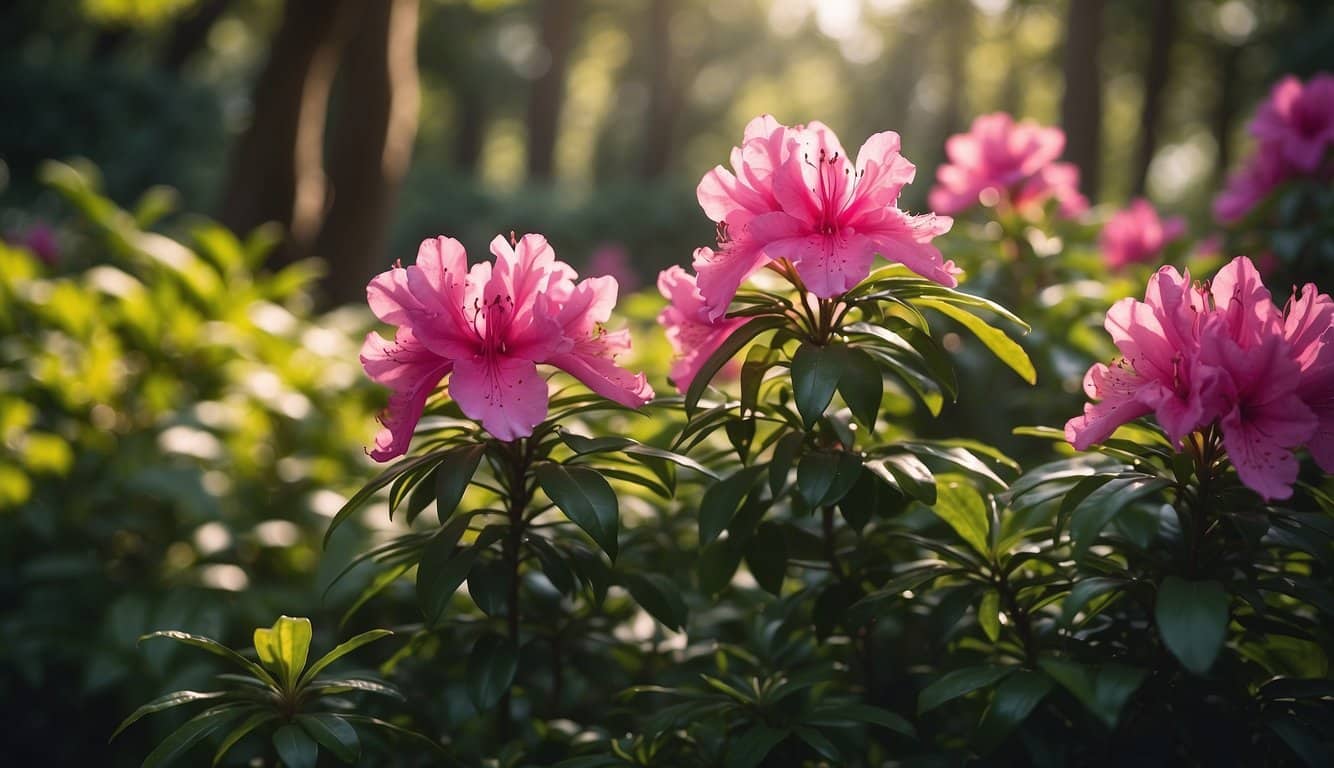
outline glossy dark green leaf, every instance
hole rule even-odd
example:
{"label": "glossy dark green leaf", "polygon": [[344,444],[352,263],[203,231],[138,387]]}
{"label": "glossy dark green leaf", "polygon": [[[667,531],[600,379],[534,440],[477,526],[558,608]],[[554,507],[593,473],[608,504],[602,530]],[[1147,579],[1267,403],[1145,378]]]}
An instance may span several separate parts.
{"label": "glossy dark green leaf", "polygon": [[754,768],[761,765],[770,752],[787,737],[789,732],[762,725],[753,725],[732,742],[727,752],[725,764],[726,768]]}
{"label": "glossy dark green leaf", "polygon": [[1052,681],[1044,674],[1027,670],[1018,670],[1004,679],[997,686],[991,701],[980,722],[974,741],[980,751],[988,752],[998,746],[1013,729],[1025,720],[1052,689]]}
{"label": "glossy dark green leaf", "polygon": [[804,433],[794,431],[784,434],[774,445],[771,461],[769,467],[769,481],[771,496],[777,498],[785,485],[790,471],[800,452],[806,437]]}
{"label": "glossy dark green leaf", "polygon": [[1212,580],[1190,581],[1169,575],[1159,587],[1155,608],[1155,617],[1161,637],[1168,648],[1187,669],[1199,676],[1207,673],[1223,646],[1229,615],[1229,599],[1221,583]]}
{"label": "glossy dark green leaf", "polygon": [[570,520],[579,525],[610,558],[615,559],[618,551],[619,517],[618,502],[615,493],[603,477],[594,470],[586,467],[544,463],[537,468],[536,475],[542,489]]}
{"label": "glossy dark green leaf", "polygon": [[896,454],[868,461],[864,464],[872,473],[905,495],[931,505],[937,501],[937,490],[935,477],[921,460],[910,454]]}
{"label": "glossy dark green leaf", "polygon": [[777,362],[779,358],[779,351],[768,346],[756,344],[748,352],[740,373],[741,397],[741,406],[744,412],[755,412],[759,390],[765,375]]}
{"label": "glossy dark green leaf", "polygon": [[254,676],[275,687],[279,687],[278,681],[266,670],[258,664],[243,657],[239,654],[214,640],[206,637],[174,630],[164,630],[150,633],[140,637],[139,641],[156,638],[166,638],[210,652],[244,668]]}
{"label": "glossy dark green leaf", "polygon": [[849,722],[863,723],[883,727],[909,737],[916,737],[916,729],[907,720],[897,714],[887,710],[862,704],[841,704],[843,705],[821,706],[815,710],[807,721],[812,724],[827,727],[838,727]]}
{"label": "glossy dark green leaf", "polygon": [[922,714],[973,691],[991,686],[1015,671],[1016,667],[1004,667],[987,664],[962,668],[947,673],[921,691],[918,697],[918,715]]}
{"label": "glossy dark green leaf", "polygon": [[797,489],[803,500],[812,508],[836,504],[852,489],[863,471],[860,456],[848,451],[831,452],[811,452],[802,456],[797,466]]}
{"label": "glossy dark green leaf", "polygon": [[672,629],[683,630],[687,620],[687,609],[679,589],[672,580],[660,574],[627,573],[622,575],[623,584],[637,603],[662,624]]}
{"label": "glossy dark green leaf", "polygon": [[839,347],[842,351],[840,363],[840,372],[837,389],[853,415],[867,430],[873,430],[878,415],[884,388],[884,383],[880,367],[870,355],[863,351],[852,347]]}
{"label": "glossy dark green leaf", "polygon": [[714,540],[722,531],[726,529],[744,498],[750,493],[764,469],[765,465],[752,465],[741,469],[709,487],[705,492],[699,506],[699,537],[701,545],[706,545]]}
{"label": "glossy dark green leaf", "polygon": [[807,343],[798,348],[791,361],[791,375],[795,404],[804,423],[808,426],[815,424],[821,417],[831,401],[843,369],[844,354],[834,346],[822,347]]}
{"label": "glossy dark green leaf", "polygon": [[227,691],[205,692],[183,690],[166,694],[143,705],[137,709],[122,721],[111,735],[109,741],[114,739],[127,727],[147,715],[195,701],[215,699],[227,695]]}
{"label": "glossy dark green leaf", "polygon": [[346,763],[354,763],[359,759],[361,748],[360,741],[356,731],[349,723],[337,715],[324,713],[298,715],[296,721],[306,733],[322,746],[327,749],[339,760]]}
{"label": "glossy dark green leaf", "polygon": [[738,457],[744,462],[749,459],[751,447],[755,436],[756,428],[754,419],[729,420],[725,425],[725,433],[730,443],[737,452]]}
{"label": "glossy dark green leaf", "polygon": [[504,616],[509,588],[510,574],[508,565],[499,557],[479,557],[472,566],[467,576],[468,594],[480,610],[488,616]]}
{"label": "glossy dark green leaf", "polygon": [[388,485],[401,475],[420,467],[440,460],[440,451],[402,460],[364,486],[343,505],[331,521],[324,537],[324,545],[327,549],[329,540],[336,529],[349,517],[373,497],[377,491]]}
{"label": "glossy dark green leaf", "polygon": [[445,523],[457,507],[473,477],[486,450],[485,444],[474,444],[459,447],[449,451],[434,472],[434,482],[437,516],[441,523]]}
{"label": "glossy dark green leaf", "polygon": [[191,718],[161,741],[144,760],[141,768],[157,768],[168,765],[182,757],[194,746],[231,722],[250,708],[245,705],[237,704],[229,704],[211,708]]}
{"label": "glossy dark green leaf", "polygon": [[486,712],[497,703],[512,684],[517,668],[518,658],[516,650],[508,639],[495,634],[485,634],[477,640],[468,659],[467,688],[469,697],[479,712]]}
{"label": "glossy dark green leaf", "polygon": [[416,585],[416,595],[428,627],[436,626],[445,612],[451,599],[470,571],[479,553],[476,548],[456,549],[457,542],[467,522],[466,518],[460,517],[454,519],[431,540],[423,551],[418,567]]}
{"label": "glossy dark green leaf", "polygon": [[211,764],[216,767],[230,751],[234,747],[247,736],[258,728],[278,718],[277,714],[272,711],[259,711],[253,713],[233,729],[229,731],[220,743],[218,748],[215,752]]}
{"label": "glossy dark green leaf", "polygon": [[287,724],[276,730],[272,739],[273,744],[285,768],[315,768],[318,758],[318,745],[302,728],[295,724]]}
{"label": "glossy dark green leaf", "polygon": [[823,757],[832,761],[841,762],[841,755],[837,747],[826,737],[818,731],[812,728],[798,726],[792,732]]}
{"label": "glossy dark green leaf", "polygon": [[780,594],[786,570],[787,560],[785,540],[781,528],[771,521],[760,524],[746,546],[745,558],[749,569],[758,584],[766,591],[776,596]]}
{"label": "glossy dark green leaf", "polygon": [[729,537],[724,539],[717,539],[700,549],[697,564],[697,572],[701,591],[708,595],[716,595],[728,586],[740,564],[743,554],[742,542],[736,537]]}
{"label": "glossy dark green leaf", "polygon": [[1081,611],[1093,600],[1099,596],[1108,593],[1125,586],[1127,582],[1123,579],[1108,577],[1092,577],[1082,579],[1076,582],[1062,604],[1062,612],[1061,617],[1062,623],[1070,624]]}

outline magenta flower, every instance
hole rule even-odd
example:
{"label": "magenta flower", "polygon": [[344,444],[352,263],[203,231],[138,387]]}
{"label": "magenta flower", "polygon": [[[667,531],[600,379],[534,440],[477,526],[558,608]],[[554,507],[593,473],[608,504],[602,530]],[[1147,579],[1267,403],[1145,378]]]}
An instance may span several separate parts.
{"label": "magenta flower", "polygon": [[1292,177],[1293,173],[1277,149],[1272,146],[1261,145],[1253,156],[1247,159],[1241,167],[1230,174],[1222,190],[1213,202],[1213,213],[1218,222],[1229,223],[1239,221],[1264,200],[1281,184]]}
{"label": "magenta flower", "polygon": [[733,172],[719,166],[705,175],[697,188],[699,203],[719,229],[719,251],[702,249],[695,255],[699,289],[713,319],[722,316],[744,279],[769,262],[789,263],[806,288],[821,298],[830,298],[850,290],[868,275],[877,252],[927,278],[949,286],[957,285],[954,263],[944,261],[930,240],[949,230],[953,220],[931,214],[912,216],[896,207],[900,191],[915,176],[915,167],[901,155],[899,136],[892,132],[876,133],[863,144],[854,163],[841,146],[836,135],[822,123],[788,127],[765,115],[747,125],[742,145],[732,151]]}
{"label": "magenta flower", "polygon": [[392,343],[371,332],[366,339],[360,358],[369,377],[393,390],[370,456],[382,462],[405,453],[427,398],[447,374],[449,393],[463,412],[500,440],[513,440],[526,436],[545,418],[548,400],[547,384],[536,368],[542,362],[564,370],[603,396],[630,407],[640,406],[653,396],[642,374],[633,375],[616,367],[614,357],[629,347],[625,332],[607,333],[601,328],[615,302],[617,289],[613,278],[596,278],[575,283],[576,273],[562,262],[541,235],[527,235],[514,246],[499,236],[490,245],[496,260],[468,266],[465,250],[457,240],[441,237],[422,242],[415,265],[390,269],[372,279],[367,290],[369,304],[379,320],[398,326]]}
{"label": "magenta flower", "polygon": [[932,210],[953,215],[967,210],[980,203],[989,207],[1004,203],[1029,218],[1037,218],[1048,201],[1055,200],[1062,216],[1075,217],[1088,208],[1087,200],[1078,192],[1079,174],[1074,164],[1057,162],[1065,146],[1065,135],[1060,128],[1041,126],[1029,119],[1018,123],[1007,113],[994,113],[975,117],[969,132],[952,136],[945,142],[948,163],[937,168],[937,182],[928,199]]}
{"label": "magenta flower", "polygon": [[1241,256],[1223,267],[1208,287],[1191,286],[1189,278],[1170,267],[1161,268],[1149,285],[1144,302],[1125,298],[1109,311],[1106,326],[1124,357],[1111,366],[1096,363],[1086,375],[1085,390],[1096,403],[1086,404],[1084,414],[1066,423],[1066,438],[1080,451],[1109,437],[1118,426],[1151,413],[1176,445],[1189,433],[1216,427],[1227,455],[1243,483],[1267,499],[1288,498],[1299,467],[1292,451],[1306,444],[1322,468],[1334,471],[1334,301],[1309,284],[1279,312],[1252,261]]}
{"label": "magenta flower", "polygon": [[1296,76],[1288,76],[1275,85],[1268,100],[1263,104],[1249,126],[1250,132],[1264,143],[1271,146],[1296,170],[1305,173],[1315,172],[1322,164],[1328,149],[1334,142],[1334,74],[1320,73],[1304,84]]}
{"label": "magenta flower", "polygon": [[[659,314],[658,321],[666,330],[666,334],[675,354],[669,375],[674,385],[683,393],[688,389],[704,363],[721,345],[735,329],[745,324],[746,318],[729,318],[711,319],[708,307],[696,285],[696,278],[677,264],[660,273],[657,284],[660,293],[669,300],[669,305]],[[707,255],[697,253],[697,260]]]}
{"label": "magenta flower", "polygon": [[1158,261],[1167,245],[1181,237],[1185,232],[1185,221],[1178,216],[1162,220],[1152,205],[1144,198],[1135,199],[1126,209],[1117,213],[1105,224],[1100,235],[1100,247],[1106,264],[1114,269],[1133,263],[1145,263]]}

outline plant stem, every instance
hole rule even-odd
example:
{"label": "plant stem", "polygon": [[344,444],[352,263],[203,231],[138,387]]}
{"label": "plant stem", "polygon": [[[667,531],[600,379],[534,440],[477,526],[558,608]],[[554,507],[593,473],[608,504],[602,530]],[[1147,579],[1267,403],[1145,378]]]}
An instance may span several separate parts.
{"label": "plant stem", "polygon": [[[508,585],[506,617],[509,643],[516,656],[519,648],[520,630],[519,572],[522,560],[521,548],[526,522],[524,513],[531,499],[531,493],[526,481],[531,455],[530,449],[522,439],[509,444],[510,450],[510,475],[507,481],[509,500],[508,512],[510,525],[503,546],[505,561],[507,565]],[[512,727],[512,686],[504,694],[499,704],[498,732],[502,743],[510,739]]]}

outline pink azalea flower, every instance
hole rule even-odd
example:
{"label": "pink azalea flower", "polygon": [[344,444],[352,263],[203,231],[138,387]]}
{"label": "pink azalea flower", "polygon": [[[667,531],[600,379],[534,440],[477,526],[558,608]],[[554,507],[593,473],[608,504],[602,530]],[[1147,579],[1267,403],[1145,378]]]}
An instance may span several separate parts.
{"label": "pink azalea flower", "polygon": [[1215,217],[1219,222],[1228,223],[1239,221],[1264,200],[1281,184],[1293,175],[1276,146],[1262,144],[1252,156],[1237,170],[1230,174],[1224,188],[1214,200],[1213,211]]}
{"label": "pink azalea flower", "polygon": [[1290,299],[1286,308],[1283,335],[1299,368],[1300,374],[1296,394],[1314,414],[1317,421],[1316,433],[1307,441],[1308,448],[1319,466],[1327,472],[1334,472],[1334,302],[1329,295],[1321,294],[1314,284],[1308,283]]}
{"label": "pink azalea flower", "polygon": [[992,207],[1003,200],[1025,216],[1037,217],[1048,200],[1055,200],[1062,216],[1073,217],[1088,209],[1087,201],[1078,191],[1079,171],[1073,164],[1057,162],[1065,146],[1065,135],[1060,128],[1041,126],[1030,119],[1017,123],[1007,113],[993,113],[975,118],[969,132],[950,136],[945,145],[949,162],[937,169],[937,182],[928,199],[932,210],[954,215],[981,203]]}
{"label": "pink azalea flower", "polygon": [[1301,172],[1308,173],[1316,171],[1322,164],[1330,145],[1334,143],[1334,75],[1323,73],[1315,76],[1304,85],[1296,76],[1288,76],[1275,85],[1268,100],[1261,107],[1249,127],[1251,133],[1262,141],[1275,147],[1289,165]]}
{"label": "pink azalea flower", "polygon": [[746,322],[746,318],[729,318],[711,319],[708,307],[696,284],[696,278],[677,264],[659,274],[658,290],[670,303],[658,316],[658,321],[666,330],[666,334],[676,356],[668,374],[678,390],[684,393],[690,386],[702,366],[734,330]]}
{"label": "pink azalea flower", "polygon": [[457,240],[441,237],[423,241],[415,265],[390,269],[372,279],[367,290],[369,306],[381,321],[398,326],[392,343],[371,332],[362,348],[362,364],[371,378],[393,390],[371,456],[381,462],[405,453],[427,397],[447,374],[449,393],[464,413],[503,441],[526,437],[547,415],[548,386],[536,366],[546,362],[571,374],[600,394],[627,406],[637,407],[653,396],[642,374],[632,375],[614,366],[614,356],[629,347],[624,333],[607,333],[601,328],[616,300],[616,284],[613,278],[597,278],[576,283],[577,273],[562,263],[541,235],[527,235],[514,247],[499,236],[490,245],[496,261],[468,265],[465,250]]}
{"label": "pink azalea flower", "polygon": [[595,248],[589,258],[587,272],[593,275],[606,275],[615,278],[619,286],[629,292],[636,291],[641,284],[641,277],[634,266],[629,252],[623,243],[615,242],[604,242]]}
{"label": "pink azalea flower", "polygon": [[1135,200],[1125,209],[1114,215],[1105,225],[1100,236],[1100,244],[1105,263],[1112,268],[1121,268],[1128,264],[1158,261],[1166,246],[1181,237],[1185,232],[1185,221],[1178,216],[1163,220],[1146,199],[1140,198]]}
{"label": "pink azalea flower", "polygon": [[1066,438],[1080,451],[1110,436],[1119,425],[1152,412],[1172,440],[1179,445],[1184,435],[1215,425],[1221,432],[1223,448],[1243,483],[1267,499],[1288,498],[1299,467],[1292,451],[1305,444],[1326,471],[1334,469],[1334,301],[1309,284],[1279,312],[1252,261],[1240,256],[1222,268],[1207,288],[1190,286],[1189,277],[1164,266],[1149,285],[1144,302],[1124,299],[1109,311],[1106,326],[1124,357],[1111,367],[1097,363],[1086,376],[1085,389],[1096,403],[1086,404],[1084,414],[1066,423]]}
{"label": "pink azalea flower", "polygon": [[842,148],[835,133],[819,122],[789,128],[764,115],[748,124],[741,147],[734,148],[731,159],[733,172],[719,166],[704,176],[696,192],[702,208],[719,227],[719,251],[699,250],[694,266],[698,274],[698,286],[713,318],[722,316],[741,283],[768,261],[790,262],[807,289],[823,299],[845,293],[866,277],[877,252],[923,276],[952,287],[957,284],[953,262],[945,262],[930,240],[949,230],[952,220],[932,214],[912,216],[897,208],[898,193],[915,176],[915,167],[900,154],[899,136],[891,131],[872,135],[859,150],[855,163]]}
{"label": "pink azalea flower", "polygon": [[1091,367],[1084,379],[1085,393],[1098,402],[1086,404],[1083,415],[1070,420],[1065,427],[1066,439],[1079,451],[1108,438],[1121,425],[1153,412],[1170,437],[1178,445],[1185,436],[1212,419],[1210,400],[1216,374],[1198,364],[1198,322],[1206,302],[1204,294],[1191,285],[1189,273],[1180,274],[1171,266],[1161,268],[1150,281],[1143,303],[1132,298],[1121,299],[1108,311],[1105,327],[1123,356],[1111,366],[1099,363]]}

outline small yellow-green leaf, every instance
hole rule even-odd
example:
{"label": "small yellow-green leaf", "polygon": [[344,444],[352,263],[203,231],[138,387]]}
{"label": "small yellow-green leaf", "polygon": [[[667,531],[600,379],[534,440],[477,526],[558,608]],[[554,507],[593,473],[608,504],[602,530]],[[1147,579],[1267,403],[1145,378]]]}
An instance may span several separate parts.
{"label": "small yellow-green leaf", "polygon": [[257,628],[254,632],[254,645],[261,662],[279,678],[288,689],[293,688],[306,665],[312,634],[310,619],[284,616],[280,616],[271,628]]}

